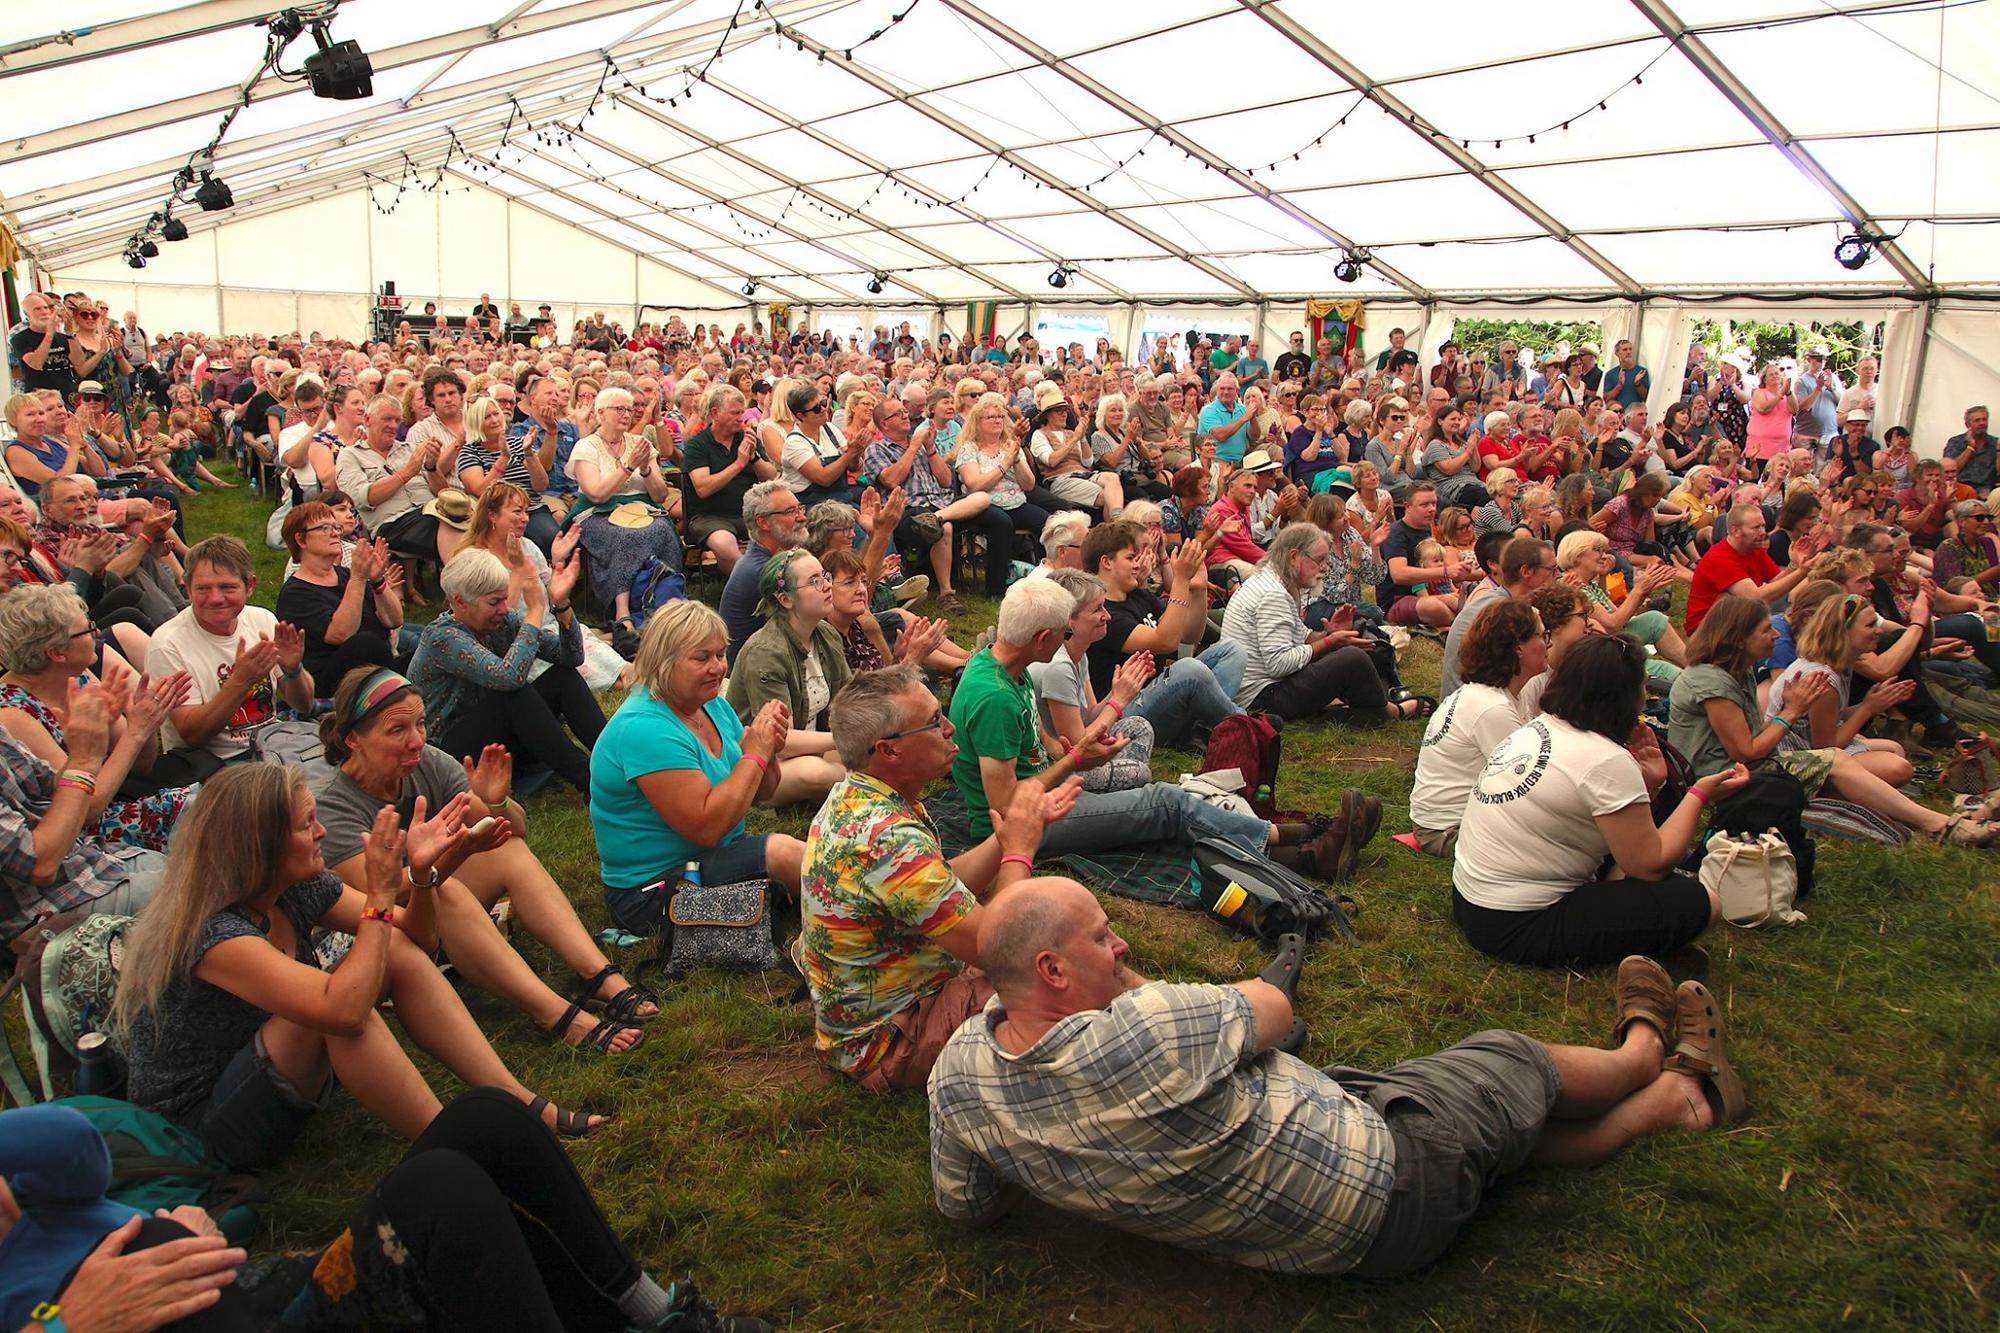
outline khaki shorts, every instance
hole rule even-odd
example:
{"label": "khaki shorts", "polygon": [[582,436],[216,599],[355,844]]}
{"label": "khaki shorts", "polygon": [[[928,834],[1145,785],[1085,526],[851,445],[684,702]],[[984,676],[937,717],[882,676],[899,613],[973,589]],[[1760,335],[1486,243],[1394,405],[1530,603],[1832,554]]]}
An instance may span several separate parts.
{"label": "khaki shorts", "polygon": [[857,1076],[862,1086],[878,1092],[923,1087],[944,1045],[967,1019],[980,1012],[995,991],[979,969],[968,969],[950,979],[942,988],[897,1014],[892,1021],[893,1030],[889,1046],[877,1064]]}
{"label": "khaki shorts", "polygon": [[1420,851],[1427,855],[1443,859],[1452,857],[1458,837],[1458,828],[1441,831],[1424,829],[1413,825],[1411,830]]}

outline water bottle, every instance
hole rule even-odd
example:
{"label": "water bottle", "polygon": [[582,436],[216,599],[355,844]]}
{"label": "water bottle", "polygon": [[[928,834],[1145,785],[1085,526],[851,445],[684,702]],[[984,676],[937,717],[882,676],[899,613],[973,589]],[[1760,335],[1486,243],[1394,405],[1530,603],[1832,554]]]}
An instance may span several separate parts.
{"label": "water bottle", "polygon": [[682,882],[689,885],[697,886],[701,885],[700,867],[697,861],[691,860],[684,865],[682,877]]}
{"label": "water bottle", "polygon": [[76,1091],[79,1095],[110,1096],[115,1093],[119,1078],[106,1035],[98,1031],[87,1031],[78,1038],[77,1045],[79,1067],[75,1080]]}

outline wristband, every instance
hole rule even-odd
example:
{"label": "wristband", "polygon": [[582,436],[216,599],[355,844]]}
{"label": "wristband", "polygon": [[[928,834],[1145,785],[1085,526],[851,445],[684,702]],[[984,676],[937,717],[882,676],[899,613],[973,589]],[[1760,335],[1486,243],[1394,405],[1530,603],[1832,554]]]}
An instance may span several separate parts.
{"label": "wristband", "polygon": [[1102,706],[1112,712],[1114,716],[1122,720],[1125,712],[1123,705],[1114,699],[1107,698]]}
{"label": "wristband", "polygon": [[1010,863],[1018,863],[1025,869],[1032,870],[1033,866],[1032,860],[1028,855],[1017,853],[1011,853],[1003,856],[999,864],[1003,866]]}
{"label": "wristband", "polygon": [[1697,806],[1705,806],[1709,799],[1708,795],[1697,786],[1691,786],[1688,790],[1688,796],[1697,802]]}
{"label": "wristband", "polygon": [[288,680],[295,679],[304,673],[303,662],[290,668],[280,666],[281,678]]}
{"label": "wristband", "polygon": [[67,769],[60,773],[57,786],[70,786],[93,794],[97,784],[96,775],[90,771],[79,769]]}
{"label": "wristband", "polygon": [[360,917],[363,922],[374,920],[393,927],[394,923],[394,909],[390,907],[378,907],[364,910]]}
{"label": "wristband", "polygon": [[754,763],[764,772],[769,772],[769,760],[760,754],[745,751],[741,757]]}
{"label": "wristband", "polygon": [[1185,607],[1189,607],[1190,603],[1187,599],[1169,593],[1165,599],[1170,604]]}
{"label": "wristband", "polygon": [[442,877],[438,867],[434,865],[430,868],[428,879],[420,880],[415,875],[414,866],[406,867],[406,874],[412,887],[418,889],[435,889],[441,883]]}
{"label": "wristband", "polygon": [[34,1306],[29,1315],[30,1319],[42,1326],[46,1333],[67,1333],[67,1328],[60,1315],[60,1303],[44,1301]]}
{"label": "wristband", "polygon": [[552,604],[550,608],[553,613],[559,615],[568,613],[571,609],[570,604],[566,603],[558,605]]}

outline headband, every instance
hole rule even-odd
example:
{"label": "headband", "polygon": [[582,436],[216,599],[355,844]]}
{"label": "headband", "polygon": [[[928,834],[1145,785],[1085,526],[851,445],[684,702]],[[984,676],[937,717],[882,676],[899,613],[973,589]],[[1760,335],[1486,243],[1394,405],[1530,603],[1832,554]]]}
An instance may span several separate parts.
{"label": "headband", "polygon": [[414,688],[411,682],[399,672],[389,668],[379,668],[370,675],[356,692],[350,705],[348,718],[340,730],[345,733],[353,731],[386,701],[406,689]]}

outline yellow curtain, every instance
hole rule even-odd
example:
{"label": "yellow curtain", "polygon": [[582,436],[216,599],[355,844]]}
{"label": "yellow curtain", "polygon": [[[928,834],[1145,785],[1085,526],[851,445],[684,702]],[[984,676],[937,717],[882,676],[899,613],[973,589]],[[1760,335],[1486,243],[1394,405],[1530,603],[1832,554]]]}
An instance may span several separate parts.
{"label": "yellow curtain", "polygon": [[1365,328],[1365,312],[1363,302],[1356,300],[1343,301],[1323,299],[1314,299],[1307,302],[1306,310],[1309,318],[1320,322],[1331,316],[1336,316],[1344,323],[1357,328]]}

